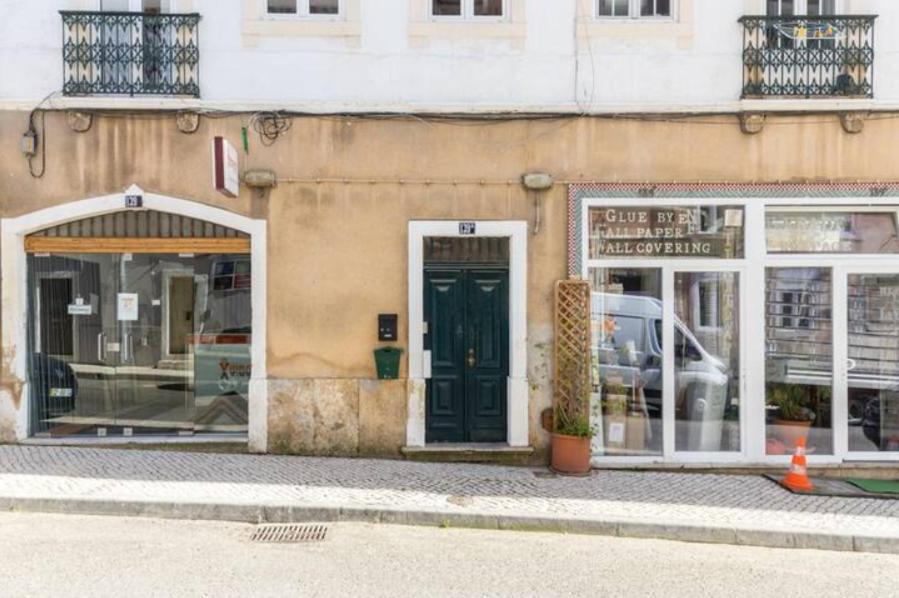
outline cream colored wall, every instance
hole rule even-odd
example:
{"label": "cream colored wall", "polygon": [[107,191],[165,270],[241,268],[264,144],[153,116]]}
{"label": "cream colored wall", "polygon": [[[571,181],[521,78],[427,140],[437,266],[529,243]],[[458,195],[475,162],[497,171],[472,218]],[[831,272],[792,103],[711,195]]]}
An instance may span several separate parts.
{"label": "cream colored wall", "polygon": [[[317,380],[314,397],[328,396],[326,380],[362,380],[339,394],[357,425],[355,440],[343,438],[341,445],[365,452],[361,438],[380,425],[401,442],[403,418],[366,424],[361,412],[366,396],[377,396],[403,410],[404,386],[366,387],[362,382],[375,377],[372,350],[377,347],[376,314],[400,313],[399,346],[406,345],[406,232],[409,219],[497,219],[534,221],[534,198],[517,183],[523,172],[546,171],[560,182],[772,182],[890,180],[899,172],[899,156],[891,149],[899,135],[899,120],[869,119],[862,134],[847,135],[834,115],[770,117],[762,133],[750,137],[741,133],[736,116],[697,117],[665,122],[580,118],[543,121],[430,123],[419,119],[296,118],[289,133],[266,149],[255,136],[242,167],[273,169],[281,182],[263,198],[244,187],[239,198],[230,200],[212,191],[209,142],[214,135],[224,135],[238,147],[245,117],[204,118],[196,134],[180,134],[171,115],[96,116],[89,132],[77,134],[68,128],[64,112],[47,114],[47,171],[42,179],[32,179],[18,150],[18,138],[27,123],[27,113],[0,111],[0,211],[3,217],[17,216],[42,207],[119,191],[134,183],[147,190],[206,203],[269,221],[268,305],[268,373],[277,382],[278,404],[296,405],[305,380]],[[546,349],[537,346],[551,340],[553,282],[566,274],[567,187],[560,183],[542,198],[541,231],[529,239],[529,373],[532,379],[531,438],[541,448],[546,440],[537,423],[540,410],[549,403]],[[301,434],[304,412],[295,412],[276,449],[318,452],[311,444],[291,444],[292,434]],[[9,389],[20,383],[4,367],[1,383]],[[15,348],[5,347],[4,362]]]}

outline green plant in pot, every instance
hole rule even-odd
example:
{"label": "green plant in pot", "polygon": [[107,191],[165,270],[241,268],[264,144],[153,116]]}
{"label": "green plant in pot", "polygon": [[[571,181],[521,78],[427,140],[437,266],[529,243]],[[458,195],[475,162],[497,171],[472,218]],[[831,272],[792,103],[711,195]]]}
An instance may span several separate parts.
{"label": "green plant in pot", "polygon": [[777,434],[781,441],[790,449],[795,447],[800,438],[807,438],[809,430],[815,418],[815,413],[806,406],[810,401],[812,391],[810,387],[792,384],[776,384],[769,389],[769,404],[778,408],[773,423],[777,430]]}
{"label": "green plant in pot", "polygon": [[590,389],[588,378],[585,374],[586,363],[579,363],[578,359],[562,357],[557,365],[557,375],[566,381],[569,391],[562,396],[557,396],[553,414],[551,468],[556,472],[571,475],[585,475],[590,472],[591,440],[594,432],[589,417]]}

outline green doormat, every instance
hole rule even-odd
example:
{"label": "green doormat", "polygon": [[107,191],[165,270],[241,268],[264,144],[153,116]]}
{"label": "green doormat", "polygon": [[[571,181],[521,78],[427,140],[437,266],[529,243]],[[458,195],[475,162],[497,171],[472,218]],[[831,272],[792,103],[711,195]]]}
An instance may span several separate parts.
{"label": "green doormat", "polygon": [[862,479],[849,478],[847,481],[867,492],[881,494],[895,494],[899,495],[899,480],[888,480]]}

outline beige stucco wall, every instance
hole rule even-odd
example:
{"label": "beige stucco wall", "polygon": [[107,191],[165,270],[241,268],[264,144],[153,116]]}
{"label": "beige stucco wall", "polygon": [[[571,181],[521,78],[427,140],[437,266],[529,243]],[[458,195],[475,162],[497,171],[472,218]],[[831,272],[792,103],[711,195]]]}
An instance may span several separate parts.
{"label": "beige stucco wall", "polygon": [[[117,192],[134,183],[149,191],[210,204],[268,221],[268,373],[270,380],[269,447],[280,451],[395,454],[404,437],[405,383],[369,383],[375,375],[371,351],[377,346],[376,314],[400,313],[400,346],[405,348],[407,331],[406,228],[410,219],[493,219],[534,221],[534,198],[517,183],[524,171],[547,171],[559,181],[697,182],[870,181],[897,179],[899,156],[892,148],[899,137],[899,119],[870,119],[860,135],[845,134],[836,115],[770,117],[762,134],[744,135],[735,116],[707,116],[660,121],[586,118],[505,122],[444,122],[404,119],[294,118],[292,129],[271,147],[263,147],[254,135],[243,167],[274,169],[282,182],[264,197],[244,188],[239,199],[227,199],[211,189],[210,138],[222,134],[240,147],[240,128],[248,117],[203,118],[196,134],[179,133],[172,114],[97,115],[89,132],[76,134],[67,125],[64,113],[47,113],[47,169],[43,179],[32,179],[18,150],[18,138],[27,126],[26,112],[0,112],[0,212],[6,218],[51,205]],[[553,282],[566,274],[567,187],[559,184],[543,196],[540,232],[529,237],[528,296],[529,373],[532,378],[531,440],[539,450],[547,441],[537,423],[540,411],[549,404],[546,348],[534,348],[551,340]],[[18,383],[4,365],[1,384],[11,393]],[[9,424],[0,421],[0,439],[10,440]],[[19,348],[4,347],[4,358]]]}

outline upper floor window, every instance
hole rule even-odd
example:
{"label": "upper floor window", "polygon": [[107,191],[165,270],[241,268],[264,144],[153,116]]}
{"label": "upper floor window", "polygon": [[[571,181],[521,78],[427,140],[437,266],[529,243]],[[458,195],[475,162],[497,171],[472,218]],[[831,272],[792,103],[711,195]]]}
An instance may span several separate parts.
{"label": "upper floor window", "polygon": [[480,18],[485,17],[500,18],[505,16],[504,0],[431,0],[431,15],[435,17]]}
{"label": "upper floor window", "polygon": [[166,14],[174,12],[171,0],[100,0],[100,10],[104,12],[142,12],[145,14]]}
{"label": "upper floor window", "polygon": [[655,18],[659,17],[668,18],[672,16],[672,8],[673,0],[598,0],[597,16],[601,18]]}
{"label": "upper floor window", "polygon": [[304,17],[329,16],[336,16],[340,14],[340,0],[267,0],[267,13],[270,15],[291,15]]}
{"label": "upper floor window", "polygon": [[811,16],[832,15],[836,14],[837,4],[836,0],[767,0],[767,16],[788,16],[807,15]]}

